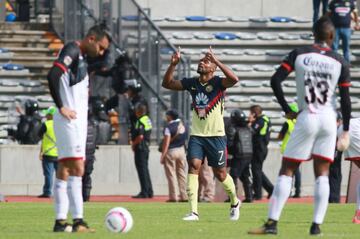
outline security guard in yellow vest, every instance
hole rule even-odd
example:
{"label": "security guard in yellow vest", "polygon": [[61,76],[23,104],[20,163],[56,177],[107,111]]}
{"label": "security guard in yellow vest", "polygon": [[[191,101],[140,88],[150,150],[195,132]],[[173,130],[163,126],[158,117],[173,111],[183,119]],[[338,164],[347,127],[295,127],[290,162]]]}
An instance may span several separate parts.
{"label": "security guard in yellow vest", "polygon": [[53,123],[53,116],[56,111],[56,107],[50,107],[43,112],[46,116],[46,121],[42,125],[39,135],[42,139],[40,155],[40,160],[42,160],[42,164],[43,172],[45,178],[45,182],[43,188],[43,193],[37,197],[41,198],[47,198],[51,197],[52,193],[53,183],[53,175],[57,168],[57,160],[58,154],[56,144],[56,139],[54,131]]}
{"label": "security guard in yellow vest", "polygon": [[251,167],[253,179],[253,185],[254,195],[253,199],[258,200],[262,200],[262,187],[266,190],[268,194],[268,199],[272,193],[274,188],[271,182],[263,172],[262,168],[268,152],[267,146],[270,140],[270,133],[271,123],[269,118],[262,113],[262,107],[259,105],[254,105],[250,107],[249,122],[249,126],[252,130],[253,134],[252,141],[253,139],[253,157],[251,163]]}
{"label": "security guard in yellow vest", "polygon": [[135,114],[137,118],[134,131],[132,133],[132,148],[134,152],[135,156],[135,164],[137,171],[140,183],[141,189],[140,193],[132,197],[134,198],[153,198],[153,192],[151,180],[148,167],[149,152],[150,138],[152,127],[151,120],[147,114],[147,106],[140,102],[135,105]]}
{"label": "security guard in yellow vest", "polygon": [[[285,150],[291,134],[294,129],[296,122],[296,118],[295,113],[293,117],[292,115],[292,118],[287,118],[286,122],[284,122],[284,123],[280,132],[279,131],[278,140],[282,140],[281,147],[281,154],[283,154]],[[301,189],[301,175],[299,167],[295,172],[294,174],[295,180],[294,187],[295,185],[295,193],[293,196],[294,198],[298,198],[300,197]],[[298,114],[298,107],[296,102],[289,104],[290,110]]]}

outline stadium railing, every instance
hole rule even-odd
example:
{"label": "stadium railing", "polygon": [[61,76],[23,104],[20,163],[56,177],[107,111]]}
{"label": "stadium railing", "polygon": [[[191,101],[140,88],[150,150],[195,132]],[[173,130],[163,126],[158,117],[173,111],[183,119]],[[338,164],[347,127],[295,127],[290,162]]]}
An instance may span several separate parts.
{"label": "stadium railing", "polygon": [[[162,63],[161,50],[166,47],[172,52],[176,51],[175,45],[171,44],[159,28],[155,25],[150,16],[150,9],[142,9],[136,1],[130,0],[114,1],[116,0],[104,1],[80,0],[71,1],[53,0],[50,7],[50,19],[51,27],[62,40],[66,42],[84,37],[88,29],[95,24],[106,23],[112,34],[114,46],[113,58],[116,58],[116,54],[126,51],[133,61],[133,68],[139,79],[145,87],[143,93],[146,98],[149,99],[150,111],[156,133],[156,140],[160,139],[161,131],[163,120],[163,112],[168,108],[175,108],[180,112],[187,124],[190,116],[190,104],[188,96],[185,92],[171,92],[162,89],[161,84],[162,80],[161,67]],[[190,59],[184,58],[179,65],[176,74],[179,79],[190,76]],[[168,95],[170,95],[170,101],[166,100]]]}

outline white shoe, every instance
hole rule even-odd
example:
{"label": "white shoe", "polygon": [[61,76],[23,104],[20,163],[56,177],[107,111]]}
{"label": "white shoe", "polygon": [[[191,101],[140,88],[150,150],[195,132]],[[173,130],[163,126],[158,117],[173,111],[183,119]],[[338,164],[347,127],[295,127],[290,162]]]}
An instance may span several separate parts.
{"label": "white shoe", "polygon": [[193,212],[189,213],[191,214],[188,214],[184,217],[183,218],[184,221],[198,221],[199,219],[199,218],[198,214],[197,214]]}
{"label": "white shoe", "polygon": [[239,219],[240,215],[240,210],[241,202],[239,199],[237,205],[233,207],[234,206],[231,206],[230,211],[230,220],[235,221]]}

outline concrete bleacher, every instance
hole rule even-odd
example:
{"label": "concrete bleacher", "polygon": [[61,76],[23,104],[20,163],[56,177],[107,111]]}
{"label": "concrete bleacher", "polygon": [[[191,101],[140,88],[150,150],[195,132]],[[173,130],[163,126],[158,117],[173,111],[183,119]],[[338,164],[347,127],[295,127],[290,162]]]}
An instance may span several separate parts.
{"label": "concrete bleacher", "polygon": [[[12,128],[17,121],[17,115],[14,107],[22,103],[27,99],[36,99],[39,103],[41,109],[46,108],[53,104],[47,88],[46,76],[56,55],[56,49],[54,50],[49,46],[55,39],[48,33],[49,24],[27,23],[12,22],[10,23],[0,23],[0,43],[1,45],[0,54],[0,138],[7,138],[7,128]],[[6,143],[6,140],[1,140],[0,143]]]}
{"label": "concrete bleacher", "polygon": [[[174,46],[180,46],[183,56],[189,57],[191,62],[191,75],[196,77],[197,62],[204,56],[210,45],[217,57],[232,69],[241,81],[232,88],[227,90],[226,109],[226,116],[234,109],[239,108],[247,110],[252,104],[259,104],[264,107],[265,113],[269,114],[273,124],[273,131],[272,138],[276,138],[280,126],[285,121],[280,108],[273,96],[269,81],[272,75],[283,59],[290,51],[296,47],[313,44],[313,38],[311,31],[312,23],[310,19],[291,19],[287,22],[272,22],[270,17],[249,18],[243,17],[235,20],[231,17],[208,17],[194,16],[188,17],[181,16],[177,17],[154,17],[155,23]],[[353,113],[358,115],[360,111],[359,97],[360,93],[360,33],[353,32],[351,46],[352,53],[351,57],[352,65],[351,71],[353,84],[351,89]],[[290,102],[296,101],[296,91],[293,72],[283,84],[285,94]],[[161,52],[163,74],[169,63],[172,51],[164,47]],[[124,18],[122,25],[130,30],[135,26],[129,23],[128,19]],[[138,43],[138,39],[133,36],[129,39],[128,45]],[[162,89],[163,94],[168,94],[167,90]],[[219,70],[217,74],[222,74]]]}

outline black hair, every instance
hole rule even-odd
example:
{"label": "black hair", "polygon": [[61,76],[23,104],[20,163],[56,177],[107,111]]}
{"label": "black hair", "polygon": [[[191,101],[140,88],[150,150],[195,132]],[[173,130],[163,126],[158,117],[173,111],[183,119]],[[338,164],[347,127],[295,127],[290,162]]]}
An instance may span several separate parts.
{"label": "black hair", "polygon": [[262,107],[259,105],[252,105],[250,108],[251,113],[254,113],[258,116],[262,114]]}
{"label": "black hair", "polygon": [[171,110],[166,111],[166,115],[170,116],[173,120],[175,120],[179,118],[179,116],[178,112],[174,109],[169,109]]}
{"label": "black hair", "polygon": [[329,17],[325,16],[322,17],[314,23],[313,30],[314,35],[316,40],[320,41],[324,41],[328,40],[332,32],[333,33],[335,31],[335,27],[334,27],[333,23]]}
{"label": "black hair", "polygon": [[95,36],[96,40],[99,41],[103,39],[104,37],[108,37],[107,38],[110,43],[112,40],[111,34],[110,33],[108,29],[105,25],[101,24],[102,25],[95,25],[89,29],[86,36]]}

